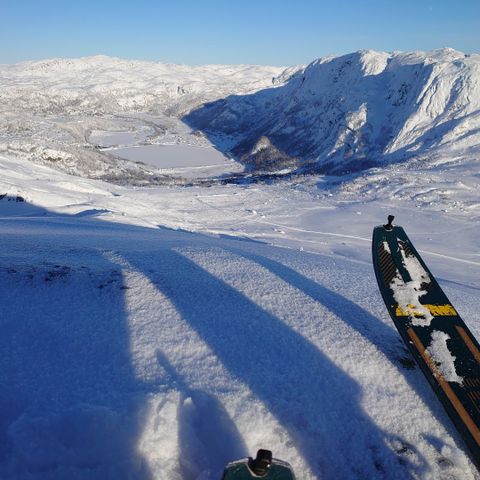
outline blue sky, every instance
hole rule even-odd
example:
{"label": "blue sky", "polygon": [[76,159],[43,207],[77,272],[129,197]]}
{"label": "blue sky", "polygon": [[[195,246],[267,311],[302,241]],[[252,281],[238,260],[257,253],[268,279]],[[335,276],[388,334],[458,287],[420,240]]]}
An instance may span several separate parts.
{"label": "blue sky", "polygon": [[102,54],[127,58],[191,64],[212,63],[243,63],[285,65],[307,63],[320,56],[346,53],[365,48],[388,51],[397,50],[428,50],[447,46],[469,53],[480,52],[480,0],[408,0],[398,1],[382,0],[302,0],[293,1],[279,0],[172,0],[168,1],[138,0],[129,2],[106,0],[0,0],[0,64],[56,57],[74,57]]}

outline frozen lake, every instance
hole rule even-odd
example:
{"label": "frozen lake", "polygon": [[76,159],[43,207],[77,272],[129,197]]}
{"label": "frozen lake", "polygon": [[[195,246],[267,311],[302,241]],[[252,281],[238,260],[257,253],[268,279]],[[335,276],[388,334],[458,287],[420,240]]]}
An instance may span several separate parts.
{"label": "frozen lake", "polygon": [[151,166],[161,169],[176,170],[181,170],[182,175],[195,172],[195,176],[214,175],[243,171],[243,166],[225,156],[213,147],[202,147],[187,145],[172,144],[174,145],[154,145],[123,147],[112,149],[115,154],[125,159],[137,162],[139,161]]}
{"label": "frozen lake", "polygon": [[114,131],[92,130],[89,136],[88,141],[93,144],[102,147],[114,147],[120,145],[129,145],[145,141],[146,138],[154,133],[153,127],[143,127],[138,129],[130,131]]}

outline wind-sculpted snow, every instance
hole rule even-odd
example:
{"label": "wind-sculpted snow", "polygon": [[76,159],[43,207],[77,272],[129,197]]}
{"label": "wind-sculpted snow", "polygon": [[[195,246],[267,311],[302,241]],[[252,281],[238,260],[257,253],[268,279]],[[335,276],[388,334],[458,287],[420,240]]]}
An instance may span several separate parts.
{"label": "wind-sculpted snow", "polygon": [[[322,58],[313,62],[302,72],[297,72],[284,85],[245,95],[235,95],[203,106],[184,117],[187,123],[207,134],[218,147],[227,149],[254,171],[297,170],[330,173],[363,170],[371,166],[440,154],[454,155],[477,146],[480,142],[480,55],[468,55],[449,49],[423,53],[387,53],[371,51],[362,51],[340,57]],[[224,145],[225,137],[232,139]]]}

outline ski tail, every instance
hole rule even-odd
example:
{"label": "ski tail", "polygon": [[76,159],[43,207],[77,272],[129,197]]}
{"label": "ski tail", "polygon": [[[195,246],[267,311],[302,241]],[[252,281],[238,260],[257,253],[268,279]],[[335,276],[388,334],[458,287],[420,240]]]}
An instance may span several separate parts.
{"label": "ski tail", "polygon": [[251,457],[244,459],[238,460],[230,463],[226,466],[221,480],[248,480],[260,478],[264,480],[295,480],[295,476],[292,468],[288,463],[278,459],[273,458],[272,452],[264,449],[258,450],[255,460]]}

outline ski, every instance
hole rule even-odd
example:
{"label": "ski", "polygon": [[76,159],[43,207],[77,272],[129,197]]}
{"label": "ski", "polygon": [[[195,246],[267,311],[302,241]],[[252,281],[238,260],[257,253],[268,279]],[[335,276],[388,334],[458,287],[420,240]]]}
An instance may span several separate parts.
{"label": "ski", "polygon": [[465,442],[469,448],[475,462],[480,466],[480,345],[459,315],[418,253],[402,227],[392,225],[394,216],[389,216],[387,225],[374,227],[372,246],[373,265],[380,291],[389,313],[402,338]]}
{"label": "ski", "polygon": [[260,478],[264,480],[295,480],[295,476],[291,467],[288,463],[272,457],[272,452],[268,450],[259,449],[255,460],[251,457],[229,463],[225,469],[221,480],[243,480],[256,479]]}

